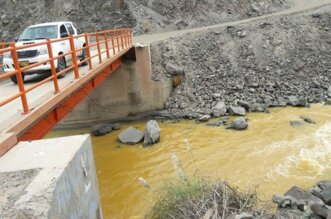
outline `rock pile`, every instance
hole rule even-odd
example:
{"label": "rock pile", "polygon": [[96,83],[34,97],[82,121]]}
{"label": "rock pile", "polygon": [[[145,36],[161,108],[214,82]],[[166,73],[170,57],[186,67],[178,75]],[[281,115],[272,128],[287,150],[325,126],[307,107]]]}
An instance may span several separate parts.
{"label": "rock pile", "polygon": [[273,201],[278,204],[278,209],[276,214],[276,218],[306,218],[327,219],[331,218],[331,181],[321,181],[308,192],[296,186],[293,187],[289,190],[282,196],[276,194],[273,198]]}
{"label": "rock pile", "polygon": [[226,28],[213,29],[208,32],[191,33],[161,42],[154,43],[151,47],[153,74],[155,80],[173,77],[167,66],[170,62],[184,73],[182,84],[176,87],[165,104],[166,108],[173,117],[186,118],[198,118],[204,115],[217,116],[225,114],[225,104],[231,113],[242,115],[244,114],[235,112],[233,107],[243,107],[248,112],[265,112],[267,107],[286,106],[308,107],[310,103],[325,101],[331,94],[331,61],[331,33],[330,29],[331,23],[331,6],[326,6],[322,9],[319,9],[304,15],[295,15],[269,18],[262,23],[260,21],[238,26],[230,26]]}

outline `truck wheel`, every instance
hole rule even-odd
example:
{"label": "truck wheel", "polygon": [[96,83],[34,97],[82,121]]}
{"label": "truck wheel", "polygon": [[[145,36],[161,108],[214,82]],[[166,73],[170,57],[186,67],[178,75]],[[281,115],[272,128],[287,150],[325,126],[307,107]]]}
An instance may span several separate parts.
{"label": "truck wheel", "polygon": [[[16,75],[11,75],[13,76],[10,76],[11,81],[16,84],[18,83]],[[24,78],[25,76],[26,75],[22,74],[22,79],[24,83]]]}
{"label": "truck wheel", "polygon": [[[66,63],[64,57],[58,60],[58,64],[56,69],[56,73],[57,73],[65,69],[66,69]],[[64,73],[60,75],[59,74],[58,78],[63,78],[65,77],[65,73]]]}
{"label": "truck wheel", "polygon": [[[80,61],[82,61],[86,59],[87,57],[87,53],[85,48],[84,50],[83,48],[81,57]],[[85,61],[81,63],[82,66],[86,66],[88,64],[87,61]]]}

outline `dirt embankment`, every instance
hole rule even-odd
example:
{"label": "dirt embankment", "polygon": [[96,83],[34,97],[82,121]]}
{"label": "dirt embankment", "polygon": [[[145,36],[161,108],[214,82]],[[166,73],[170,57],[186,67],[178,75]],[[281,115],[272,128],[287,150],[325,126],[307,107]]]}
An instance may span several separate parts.
{"label": "dirt embankment", "polygon": [[136,34],[175,30],[209,25],[232,20],[237,20],[245,18],[259,16],[288,8],[287,0],[265,0],[233,1],[221,0],[217,1],[209,0],[204,0],[200,1],[194,0],[170,0],[166,1],[160,0],[116,0],[112,1],[100,0],[91,1],[85,0],[64,0],[52,1],[32,0],[25,4],[16,0],[9,1],[0,1],[0,7],[2,10],[0,25],[0,40],[8,41],[19,35],[27,26],[38,23],[56,21],[67,20],[75,22],[82,32],[92,32],[98,30],[120,27],[133,27]]}
{"label": "dirt embankment", "polygon": [[164,77],[173,77],[176,88],[166,104],[166,108],[174,115],[182,117],[194,117],[207,114],[212,114],[212,109],[219,101],[223,101],[228,105],[237,105],[239,101],[245,101],[249,103],[252,111],[264,111],[265,107],[278,106],[284,106],[288,104],[296,104],[305,105],[309,102],[319,102],[326,99],[331,82],[331,12],[331,6],[327,6],[322,9],[312,11],[303,15],[291,15],[269,18],[265,20],[236,26],[230,26],[199,33],[192,33],[165,41],[152,44],[151,48],[154,79],[160,80]]}

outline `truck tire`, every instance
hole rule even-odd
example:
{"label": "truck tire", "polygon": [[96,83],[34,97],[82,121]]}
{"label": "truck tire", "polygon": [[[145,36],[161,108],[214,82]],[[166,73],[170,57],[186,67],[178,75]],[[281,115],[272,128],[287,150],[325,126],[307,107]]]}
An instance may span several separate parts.
{"label": "truck tire", "polygon": [[[62,58],[58,60],[58,64],[56,69],[56,73],[57,73],[65,69],[66,69],[66,62],[64,57],[62,57]],[[65,73],[64,73],[60,75],[59,74],[58,78],[63,78],[65,77]]]}
{"label": "truck tire", "polygon": [[[88,49],[84,49],[83,48],[81,57],[80,61],[82,61],[87,58],[87,54],[86,50]],[[85,61],[81,63],[82,66],[86,66],[88,64],[87,61]],[[86,45],[82,46],[85,47],[85,46]]]}
{"label": "truck tire", "polygon": [[[13,76],[10,76],[11,81],[16,84],[18,83],[16,75],[11,75]],[[24,83],[24,78],[25,76],[26,75],[22,74],[22,79]]]}

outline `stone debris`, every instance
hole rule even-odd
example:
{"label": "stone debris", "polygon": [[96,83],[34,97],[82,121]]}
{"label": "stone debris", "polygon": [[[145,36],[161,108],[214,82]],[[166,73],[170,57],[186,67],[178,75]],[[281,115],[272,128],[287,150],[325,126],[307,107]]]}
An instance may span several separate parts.
{"label": "stone debris", "polygon": [[151,121],[147,122],[146,126],[145,126],[144,139],[143,145],[145,146],[149,146],[154,144],[160,141],[160,135],[161,129],[160,129],[156,120],[149,120]]}
{"label": "stone debris", "polygon": [[304,116],[300,116],[301,119],[306,122],[312,124],[316,124],[316,122],[308,117]]}
{"label": "stone debris", "polygon": [[290,125],[294,128],[298,128],[304,125],[304,123],[300,121],[290,121]]}
{"label": "stone debris", "polygon": [[92,126],[90,131],[93,136],[102,136],[107,134],[111,132],[113,129],[112,125],[108,124],[97,124],[99,125],[94,125]]}
{"label": "stone debris", "polygon": [[284,196],[274,195],[273,201],[278,204],[278,208],[276,213],[275,218],[306,218],[327,219],[331,218],[331,202],[322,195],[331,194],[331,181],[327,180],[319,182],[311,191],[305,191],[297,186],[293,186],[290,190],[285,193]]}
{"label": "stone debris", "polygon": [[240,117],[236,119],[227,127],[225,128],[227,129],[242,130],[244,130],[248,128],[248,123],[247,123],[245,118],[244,117]]}
{"label": "stone debris", "polygon": [[137,144],[143,140],[144,136],[144,132],[141,131],[132,127],[129,127],[120,133],[117,138],[118,138],[119,141],[124,144],[128,144],[130,145]]}
{"label": "stone debris", "polygon": [[227,111],[227,108],[224,102],[223,101],[219,101],[212,109],[212,113],[214,117],[218,117],[226,115]]}
{"label": "stone debris", "polygon": [[[318,12],[319,18],[298,14],[283,18],[274,17],[265,19],[264,23],[256,22],[219,28],[204,32],[192,33],[169,40],[152,43],[151,48],[153,72],[152,78],[158,80],[172,76],[165,69],[166,64],[176,59],[176,64],[185,71],[182,82],[179,86],[175,88],[166,102],[166,108],[173,117],[180,118],[196,118],[208,114],[216,117],[220,114],[215,110],[218,103],[223,103],[228,107],[244,107],[246,112],[266,112],[268,107],[282,107],[286,106],[307,107],[312,103],[317,103],[325,101],[330,93],[331,76],[328,63],[331,58],[329,39],[330,31],[325,31],[324,28],[331,26],[330,13],[331,6],[308,12],[312,14]],[[242,38],[238,37],[238,33],[243,30],[248,34]],[[290,33],[291,38],[287,38]]]}
{"label": "stone debris", "polygon": [[233,116],[244,116],[246,115],[246,111],[245,108],[241,107],[236,107],[230,106],[228,110],[230,115]]}

